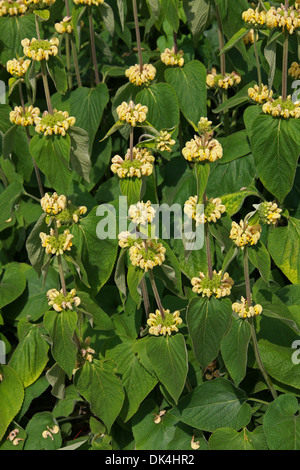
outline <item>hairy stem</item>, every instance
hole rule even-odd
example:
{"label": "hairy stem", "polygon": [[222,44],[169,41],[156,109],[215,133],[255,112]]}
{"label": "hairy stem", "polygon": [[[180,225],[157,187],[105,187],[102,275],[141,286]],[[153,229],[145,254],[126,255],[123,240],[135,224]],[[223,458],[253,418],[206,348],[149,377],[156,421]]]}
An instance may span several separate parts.
{"label": "hairy stem", "polygon": [[[212,259],[211,255],[210,236],[208,222],[204,224],[205,238],[205,243],[207,260],[208,270],[208,275],[211,280],[213,278]],[[203,198],[203,202],[204,206],[206,205],[207,201],[206,193],[204,191]]]}
{"label": "hairy stem", "polygon": [[177,34],[174,30],[173,33],[173,39],[174,49],[174,53],[177,54],[178,52],[177,36]]}
{"label": "hairy stem", "polygon": [[95,36],[93,24],[92,11],[92,7],[88,5],[89,28],[90,32],[90,34],[91,50],[95,76],[95,81],[97,85],[100,83],[100,80],[98,68],[96,53],[95,40]]}
{"label": "hairy stem", "polygon": [[[277,398],[277,394],[265,368],[261,359],[260,353],[259,351],[255,328],[254,319],[250,318],[249,322],[251,327],[251,331],[252,341],[256,361],[263,377],[272,395],[273,399]],[[244,252],[244,269],[246,292],[246,297],[248,308],[251,306],[252,299],[251,294],[251,288],[249,272],[249,268],[247,247],[245,247]]]}
{"label": "hairy stem", "polygon": [[[67,294],[66,285],[63,269],[62,263],[62,259],[61,255],[58,255],[57,257],[59,273],[60,277],[61,285],[64,297],[65,295],[65,298]],[[58,238],[58,231],[57,222],[58,221],[54,220],[54,230],[56,238]]]}
{"label": "hairy stem", "polygon": [[138,52],[139,64],[140,68],[140,72],[142,72],[143,68],[142,52],[141,45],[140,33],[138,19],[137,3],[136,0],[132,0],[133,11],[134,17],[135,28],[137,44]]}
{"label": "hairy stem", "polygon": [[283,52],[282,73],[282,97],[283,101],[285,101],[287,97],[287,85],[288,65],[288,50],[289,32],[285,30],[284,35]]}
{"label": "hairy stem", "polygon": [[70,90],[72,87],[72,74],[71,70],[70,51],[70,40],[69,35],[67,32],[65,35],[65,46],[66,56],[67,70],[68,86]]}
{"label": "hairy stem", "polygon": [[156,302],[161,315],[161,317],[164,321],[165,317],[164,310],[162,304],[157,288],[152,270],[150,269],[148,272],[152,288]]}
{"label": "hairy stem", "polygon": [[131,125],[130,132],[130,160],[133,161],[133,150],[134,134],[134,129]]}
{"label": "hairy stem", "polygon": [[143,277],[141,281],[141,287],[143,300],[145,309],[146,316],[147,320],[149,318],[150,310],[150,303],[149,298],[145,277]]}
{"label": "hairy stem", "polygon": [[77,53],[76,47],[73,34],[72,33],[70,38],[71,44],[71,46],[74,64],[76,76],[78,87],[82,87],[82,83],[79,69]]}
{"label": "hairy stem", "polygon": [[261,70],[260,63],[257,46],[256,31],[255,29],[254,31],[254,49],[256,62],[257,68],[258,82],[259,88],[259,92],[261,92],[262,86]]}
{"label": "hairy stem", "polygon": [[41,38],[40,35],[39,26],[38,19],[37,15],[33,15],[35,16],[35,23],[37,35],[38,40],[42,39]]}
{"label": "hairy stem", "polygon": [[48,111],[51,114],[53,114],[53,111],[51,102],[51,98],[47,76],[46,63],[44,58],[42,61],[41,59],[41,69],[43,82],[46,100]]}

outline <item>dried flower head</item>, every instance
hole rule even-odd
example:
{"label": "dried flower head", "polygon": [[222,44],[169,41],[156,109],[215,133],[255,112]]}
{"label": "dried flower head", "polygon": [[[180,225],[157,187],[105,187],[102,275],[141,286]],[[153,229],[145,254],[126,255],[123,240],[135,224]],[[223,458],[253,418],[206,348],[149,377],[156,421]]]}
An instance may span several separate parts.
{"label": "dried flower head", "polygon": [[163,336],[170,335],[174,332],[178,332],[178,326],[182,324],[182,320],[180,316],[180,311],[176,311],[171,314],[169,309],[163,309],[164,317],[163,319],[161,313],[158,309],[154,313],[150,313],[148,318],[147,323],[150,327],[149,329],[149,333],[156,336],[163,335]]}

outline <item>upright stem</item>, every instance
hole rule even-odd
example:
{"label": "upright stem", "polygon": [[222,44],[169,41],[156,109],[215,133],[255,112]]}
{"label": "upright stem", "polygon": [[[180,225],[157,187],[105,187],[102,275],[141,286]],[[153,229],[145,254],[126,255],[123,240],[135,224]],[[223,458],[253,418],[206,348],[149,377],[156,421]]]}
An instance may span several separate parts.
{"label": "upright stem", "polygon": [[134,129],[131,125],[130,132],[130,160],[133,161],[133,150],[134,134]]}
{"label": "upright stem", "polygon": [[82,87],[82,83],[79,68],[78,63],[78,59],[77,55],[76,46],[74,40],[73,34],[72,33],[70,39],[71,43],[72,53],[73,57],[75,70],[78,87]]}
{"label": "upright stem", "polygon": [[47,74],[45,59],[44,58],[41,62],[41,69],[43,82],[46,100],[47,104],[48,112],[51,114],[53,114],[52,106],[51,102],[51,98],[50,94],[48,81]]}
{"label": "upright stem", "polygon": [[133,10],[135,26],[136,35],[138,52],[139,64],[140,68],[140,72],[142,72],[143,68],[142,52],[141,45],[140,33],[138,19],[137,4],[136,0],[132,0]]}
{"label": "upright stem", "polygon": [[[277,398],[277,394],[265,368],[261,359],[260,353],[259,351],[255,328],[254,319],[250,318],[251,333],[254,352],[257,363],[265,381],[272,395],[273,399]],[[248,308],[251,306],[252,299],[251,296],[251,288],[249,272],[248,256],[247,247],[245,247],[244,252],[244,269],[246,292],[246,297]]]}
{"label": "upright stem", "polygon": [[256,31],[255,29],[254,32],[254,49],[256,62],[257,68],[258,79],[259,91],[261,92],[262,85],[261,70],[260,63],[257,46]]}
{"label": "upright stem", "polygon": [[[210,236],[208,222],[204,224],[205,238],[205,243],[207,260],[208,270],[208,275],[211,280],[213,278],[212,259],[211,255]],[[206,193],[204,192],[203,197],[203,199],[204,207],[207,201]]]}
{"label": "upright stem", "polygon": [[90,35],[91,47],[93,66],[94,66],[95,80],[95,81],[97,85],[100,83],[100,79],[99,74],[97,61],[95,43],[95,36],[93,24],[92,13],[92,7],[88,5],[89,28],[90,32]]}
{"label": "upright stem", "polygon": [[150,304],[147,287],[146,284],[145,277],[143,277],[141,281],[141,287],[143,300],[145,309],[146,316],[147,320],[149,318],[150,310]]}
{"label": "upright stem", "polygon": [[178,52],[177,36],[177,34],[174,30],[173,33],[173,37],[174,49],[174,53],[177,54]]}
{"label": "upright stem", "polygon": [[[216,13],[218,32],[219,46],[220,52],[223,50],[224,46],[224,37],[222,23],[218,5],[215,2]],[[226,67],[225,54],[221,54],[220,57],[220,71],[222,75],[225,75],[226,71]]]}
{"label": "upright stem", "polygon": [[70,90],[72,87],[72,75],[71,71],[70,52],[70,40],[69,35],[67,32],[65,35],[65,39],[66,57],[67,68],[68,86]]}
{"label": "upright stem", "polygon": [[21,105],[23,108],[25,112],[25,104],[23,95],[22,84],[22,80],[20,80],[19,83],[19,93]]}
{"label": "upright stem", "polygon": [[37,15],[33,15],[35,16],[35,23],[37,35],[38,40],[42,39],[40,37],[39,25],[38,20],[38,19]]}
{"label": "upright stem", "polygon": [[282,73],[282,97],[283,101],[285,101],[287,97],[287,85],[288,65],[288,48],[289,32],[285,30],[284,35],[283,52]]}
{"label": "upright stem", "polygon": [[164,310],[162,304],[157,288],[152,270],[151,269],[148,271],[152,289],[154,294],[157,305],[160,312],[161,316],[162,319],[166,319],[165,318]]}
{"label": "upright stem", "polygon": [[[61,255],[58,255],[57,258],[61,284],[64,297],[65,295],[65,298],[67,294],[66,285],[63,269]],[[56,238],[58,238],[58,232],[57,223],[55,219],[54,222],[54,229]]]}

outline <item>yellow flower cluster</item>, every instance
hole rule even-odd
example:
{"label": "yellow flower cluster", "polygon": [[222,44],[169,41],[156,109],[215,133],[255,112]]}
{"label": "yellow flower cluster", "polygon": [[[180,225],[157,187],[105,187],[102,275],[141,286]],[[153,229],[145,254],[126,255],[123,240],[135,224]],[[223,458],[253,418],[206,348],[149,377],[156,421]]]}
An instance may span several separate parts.
{"label": "yellow flower cluster", "polygon": [[25,55],[35,61],[48,60],[50,56],[56,56],[58,52],[59,38],[53,38],[49,40],[39,39],[34,38],[30,39],[26,38],[21,41],[21,45],[23,46],[23,51]]}
{"label": "yellow flower cluster", "polygon": [[250,29],[244,37],[243,40],[245,45],[251,44],[255,43],[254,42],[255,37],[258,41],[258,36],[256,31],[253,30],[255,29]]}
{"label": "yellow flower cluster", "polygon": [[156,266],[162,265],[165,260],[165,255],[166,249],[162,244],[151,239],[147,239],[142,241],[135,241],[133,245],[129,249],[129,254],[130,260],[133,266],[136,266],[142,269],[146,272],[150,269],[152,269]]}
{"label": "yellow flower cluster", "polygon": [[132,83],[137,86],[145,85],[149,85],[154,79],[156,74],[156,68],[151,64],[143,64],[141,68],[139,64],[136,64],[125,71],[125,76],[130,79],[128,80]]}
{"label": "yellow flower cluster", "polygon": [[162,62],[166,65],[177,66],[182,67],[184,64],[184,60],[183,56],[184,54],[182,50],[181,50],[176,53],[175,52],[174,45],[171,49],[167,48],[163,52],[160,57]]}
{"label": "yellow flower cluster", "polygon": [[245,246],[249,244],[254,246],[259,241],[261,232],[261,227],[259,224],[255,225],[248,225],[248,223],[242,220],[241,220],[239,224],[233,221],[231,226],[230,237],[237,246],[243,250]]}
{"label": "yellow flower cluster", "polygon": [[123,231],[118,234],[118,238],[119,242],[118,243],[121,248],[126,248],[132,245],[136,239],[134,234],[128,231]]}
{"label": "yellow flower cluster", "polygon": [[291,66],[288,71],[289,75],[294,78],[296,79],[300,77],[300,64],[296,63],[298,62],[293,62],[291,65]]}
{"label": "yellow flower cluster", "polygon": [[67,205],[67,200],[66,196],[62,195],[58,196],[59,195],[55,192],[54,192],[51,197],[47,192],[44,197],[42,197],[40,202],[43,210],[46,214],[52,215],[56,215],[60,212],[66,209]]}
{"label": "yellow flower cluster", "polygon": [[[87,207],[85,206],[79,206],[76,210],[72,212],[72,219],[76,224],[79,220],[79,216],[86,214],[87,210]],[[64,222],[59,217],[58,219],[58,223]]]}
{"label": "yellow flower cluster", "polygon": [[122,156],[116,155],[112,159],[111,171],[119,176],[119,178],[130,178],[135,177],[140,178],[143,176],[148,176],[152,174],[153,170],[153,164],[155,159],[151,153],[145,148],[138,148],[134,147],[132,153],[132,162],[130,159],[130,148],[127,152],[123,160]]}
{"label": "yellow flower cluster", "polygon": [[9,113],[10,121],[14,124],[26,127],[30,125],[34,125],[39,117],[40,111],[40,109],[36,107],[33,107],[33,104],[28,107],[17,106]]}
{"label": "yellow flower cluster", "polygon": [[132,222],[138,225],[147,225],[147,223],[152,223],[156,213],[155,209],[151,206],[151,202],[149,200],[145,203],[142,201],[137,202],[136,206],[135,204],[130,205],[128,213],[129,213],[129,217],[131,218]]}
{"label": "yellow flower cluster", "polygon": [[222,204],[222,200],[219,198],[210,198],[207,202],[204,209],[204,213],[201,211],[202,205],[198,205],[198,195],[192,196],[185,202],[184,207],[184,211],[187,216],[192,219],[196,221],[196,226],[207,222],[211,222],[215,223],[219,219],[220,219],[222,214],[226,211],[226,206]]}
{"label": "yellow flower cluster", "polygon": [[261,12],[258,8],[254,9],[250,8],[249,9],[243,12],[242,15],[242,19],[247,23],[251,24],[253,27],[258,28],[261,26],[265,25],[266,21],[266,13],[263,9]]}
{"label": "yellow flower cluster", "polygon": [[216,272],[218,271],[214,270],[212,279],[210,279],[209,274],[205,275],[203,272],[199,272],[199,277],[194,277],[191,279],[192,289],[194,293],[203,295],[201,297],[209,297],[214,296],[218,298],[224,297],[230,295],[232,286],[233,286],[234,282],[227,272],[222,275],[222,271]]}
{"label": "yellow flower cluster", "polygon": [[284,102],[281,96],[275,100],[271,98],[265,103],[263,104],[262,111],[266,114],[270,114],[275,117],[279,117],[287,119],[291,117],[296,119],[300,118],[300,102],[293,102],[290,94]]}
{"label": "yellow flower cluster", "polygon": [[263,223],[265,223],[269,225],[278,223],[277,222],[281,216],[282,209],[280,209],[276,203],[272,202],[267,202],[267,201],[260,204],[259,207],[258,211],[260,219]]}
{"label": "yellow flower cluster", "polygon": [[95,354],[95,350],[89,347],[85,348],[82,348],[80,352],[81,352],[82,359],[83,358],[87,361],[91,363],[93,360],[93,354]]}
{"label": "yellow flower cluster", "polygon": [[23,15],[27,11],[27,7],[23,1],[21,0],[12,1],[8,0],[0,0],[0,17],[7,16],[12,16]]}
{"label": "yellow flower cluster", "polygon": [[42,116],[35,119],[35,123],[36,125],[35,129],[37,133],[42,133],[46,136],[47,135],[60,135],[65,136],[68,129],[75,124],[76,120],[75,117],[69,116],[68,111],[58,111],[55,109],[53,109],[53,115],[45,111]]}
{"label": "yellow flower cluster", "polygon": [[24,3],[27,5],[37,5],[38,7],[49,8],[54,4],[56,0],[24,0]]}
{"label": "yellow flower cluster", "polygon": [[171,138],[171,134],[166,131],[164,131],[162,130],[156,138],[155,140],[156,142],[156,146],[157,150],[162,151],[166,151],[171,152],[171,146],[172,146],[176,143],[174,139]]}
{"label": "yellow flower cluster", "polygon": [[282,28],[283,31],[286,30],[291,34],[300,27],[300,13],[292,6],[286,10],[282,4],[281,7],[275,8],[277,7],[272,7],[267,11],[266,16],[266,26],[269,28],[275,28],[277,27]]}
{"label": "yellow flower cluster", "polygon": [[147,106],[144,106],[139,103],[135,104],[132,100],[128,103],[124,102],[120,105],[116,109],[120,121],[125,121],[133,127],[137,126],[137,123],[143,123],[146,119],[148,110]]}
{"label": "yellow flower cluster", "polygon": [[20,77],[24,76],[28,69],[31,62],[29,59],[23,60],[25,59],[20,58],[18,59],[14,58],[14,59],[7,61],[6,66],[7,71],[13,76],[16,77]]}
{"label": "yellow flower cluster", "polygon": [[260,104],[264,103],[264,102],[269,100],[273,95],[273,91],[268,89],[268,85],[262,85],[261,88],[257,85],[253,85],[255,86],[248,89],[248,96],[254,101]]}
{"label": "yellow flower cluster", "polygon": [[42,243],[42,247],[44,247],[47,254],[54,254],[57,256],[62,255],[64,251],[70,251],[72,246],[72,240],[73,236],[68,229],[64,230],[63,234],[59,234],[57,238],[54,231],[54,230],[50,228],[50,234],[46,235],[43,231],[39,235]]}
{"label": "yellow flower cluster", "polygon": [[91,6],[93,5],[98,6],[104,3],[104,0],[73,0],[76,5],[86,5]]}
{"label": "yellow flower cluster", "polygon": [[56,24],[54,25],[56,30],[59,34],[69,33],[69,34],[73,32],[73,26],[71,20],[72,18],[68,16],[67,16],[63,18],[63,20],[58,23],[54,23]]}
{"label": "yellow flower cluster", "polygon": [[249,318],[254,317],[262,313],[263,307],[259,304],[257,304],[253,306],[248,306],[247,304],[247,300],[243,297],[241,297],[241,301],[240,302],[236,302],[232,304],[232,308],[234,312],[238,313],[239,317],[242,318]]}
{"label": "yellow flower cluster", "polygon": [[237,86],[241,81],[241,76],[237,73],[235,72],[227,73],[223,76],[222,74],[217,74],[215,70],[212,70],[211,73],[207,74],[206,81],[207,86],[211,88],[219,87],[219,88],[223,89],[227,89],[230,87]]}
{"label": "yellow flower cluster", "polygon": [[73,304],[77,307],[81,302],[80,298],[76,295],[76,291],[77,290],[73,289],[65,296],[64,297],[63,290],[59,291],[56,289],[50,289],[47,293],[48,305],[53,307],[54,310],[58,312],[69,309],[69,310],[73,310]]}
{"label": "yellow flower cluster", "polygon": [[207,140],[195,135],[194,138],[187,142],[182,150],[182,153],[185,159],[191,162],[202,162],[206,161],[213,162],[223,157],[223,150],[221,145],[218,140],[214,139]]}
{"label": "yellow flower cluster", "polygon": [[162,335],[164,336],[168,335],[170,336],[172,332],[178,332],[178,326],[182,324],[182,320],[180,316],[180,311],[176,311],[171,314],[169,309],[163,309],[164,317],[163,319],[161,313],[158,309],[154,313],[150,313],[148,318],[147,323],[150,327],[149,329],[149,333],[156,336]]}

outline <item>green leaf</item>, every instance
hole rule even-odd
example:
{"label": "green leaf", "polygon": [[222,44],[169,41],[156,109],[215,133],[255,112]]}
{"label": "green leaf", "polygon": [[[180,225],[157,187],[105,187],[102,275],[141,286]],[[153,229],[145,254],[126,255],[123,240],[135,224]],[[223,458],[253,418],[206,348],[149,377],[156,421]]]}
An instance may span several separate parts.
{"label": "green leaf", "polygon": [[113,424],[120,412],[124,401],[124,391],[120,380],[114,373],[115,364],[109,361],[101,361],[94,359],[92,363],[87,362],[83,367],[76,372],[75,379],[75,386],[77,390],[90,404],[92,412],[103,421],[109,432]]}
{"label": "green leaf", "polygon": [[149,336],[146,345],[146,349],[148,357],[157,376],[159,381],[163,385],[174,400],[177,403],[185,384],[188,369],[187,360],[187,353],[185,341],[183,335],[177,333],[176,335],[155,337]]}
{"label": "green leaf", "polygon": [[248,90],[249,86],[250,87],[257,83],[253,81],[252,81],[244,87],[223,103],[218,106],[217,108],[213,109],[213,112],[218,114],[219,113],[227,110],[233,108],[237,107],[237,108],[242,105],[249,101]]}
{"label": "green leaf", "polygon": [[14,211],[14,207],[17,202],[20,198],[24,191],[23,184],[18,181],[14,181],[8,185],[0,195],[0,210],[1,216],[0,227],[0,231],[1,231],[7,228],[7,222],[12,216]]}
{"label": "green leaf", "polygon": [[25,388],[29,386],[36,381],[43,371],[48,361],[48,351],[49,347],[41,332],[39,325],[30,325],[26,320],[22,320],[27,330],[20,339],[20,341],[10,358],[9,365],[15,370],[22,381]]}
{"label": "green leaf", "polygon": [[210,167],[208,163],[204,164],[198,164],[196,163],[194,167],[197,183],[197,190],[198,204],[203,204],[203,196],[206,189],[210,171]]}
{"label": "green leaf", "polygon": [[268,249],[272,258],[276,264],[293,284],[300,284],[300,220],[290,217],[289,220],[288,225],[284,227],[276,227],[271,230],[268,237]]}
{"label": "green leaf", "polygon": [[99,4],[99,9],[101,13],[103,21],[107,30],[112,37],[114,34],[114,27],[115,29],[114,20],[114,13],[110,5],[105,2],[101,4]]}
{"label": "green leaf", "polygon": [[238,386],[245,376],[246,372],[248,352],[248,347],[251,336],[251,328],[248,322],[241,319],[233,318],[231,326],[229,330],[222,340],[221,347],[221,353],[226,367],[235,385]]}
{"label": "green leaf", "polygon": [[35,161],[40,170],[47,176],[52,187],[59,193],[67,193],[68,187],[72,177],[72,174],[69,168],[70,154],[70,138],[67,133],[65,136],[52,136],[36,135],[31,139],[30,146],[30,150]]}
{"label": "green leaf", "polygon": [[70,152],[70,165],[85,181],[90,182],[91,162],[90,158],[89,145],[89,136],[87,132],[83,129],[73,126],[69,129],[68,133],[70,137],[70,143],[71,147]]}
{"label": "green leaf", "polygon": [[247,425],[251,418],[251,407],[246,402],[247,398],[245,392],[236,387],[229,381],[223,378],[216,378],[215,380],[206,382],[199,385],[191,392],[180,399],[178,406],[174,407],[170,412],[176,418],[192,427],[205,431],[212,432],[219,428],[228,427],[238,430]]}
{"label": "green leaf", "polygon": [[246,130],[242,130],[234,133],[226,137],[222,137],[218,138],[218,139],[222,146],[223,150],[223,156],[218,163],[222,164],[227,163],[231,161],[249,154],[250,152],[250,148],[249,143],[247,138],[247,134]]}
{"label": "green leaf", "polygon": [[57,91],[61,94],[65,94],[66,93],[68,89],[67,78],[65,67],[60,57],[56,56],[49,56],[49,60],[47,62],[47,68],[50,76],[53,81]]}
{"label": "green leaf", "polygon": [[19,297],[25,289],[26,285],[26,278],[24,274],[21,270],[17,263],[11,263],[6,266],[0,282],[0,308],[3,308],[4,306],[9,304]]}
{"label": "green leaf", "polygon": [[265,436],[263,426],[259,426],[251,432],[246,428],[239,432],[229,428],[222,428],[218,429],[210,436],[209,441],[209,449],[212,450],[268,450],[268,447]]}
{"label": "green leaf", "polygon": [[292,188],[295,176],[300,149],[300,142],[299,138],[300,124],[297,119],[280,119],[267,115],[261,115],[256,118],[252,126],[251,147],[259,177],[266,188],[267,189],[282,202]]}
{"label": "green leaf", "polygon": [[70,378],[75,367],[77,348],[74,342],[73,337],[77,324],[77,313],[72,310],[63,310],[59,312],[52,310],[44,314],[44,325],[49,334],[52,341],[52,347],[51,349],[52,355],[55,360]]}
{"label": "green leaf", "polygon": [[6,46],[5,50],[6,54],[2,59],[4,62],[14,57],[16,53],[22,56],[23,54],[23,48],[21,44],[21,40],[26,37],[30,38],[35,37],[36,33],[34,15],[22,15],[24,16],[2,17],[0,19],[0,39]]}
{"label": "green leaf", "polygon": [[141,291],[139,286],[142,278],[144,276],[144,272],[141,268],[134,266],[130,263],[128,268],[127,275],[127,283],[129,291],[133,299],[139,308],[141,301]]}
{"label": "green leaf", "polygon": [[287,394],[280,396],[269,405],[265,414],[263,422],[264,430],[270,450],[300,450],[300,429],[299,406],[296,396]]}
{"label": "green leaf", "polygon": [[226,53],[236,45],[240,40],[244,38],[244,36],[248,33],[249,29],[247,27],[243,27],[238,31],[237,31],[225,45],[220,53],[220,55]]}
{"label": "green leaf", "polygon": [[128,205],[135,204],[139,201],[141,200],[141,198],[142,178],[124,178],[120,179],[120,188],[122,195],[127,197],[127,201]]}
{"label": "green leaf", "polygon": [[41,242],[39,235],[42,232],[47,233],[48,229],[47,224],[45,220],[47,214],[43,213],[38,220],[32,229],[27,239],[26,244],[26,248],[29,260],[34,269],[40,274],[42,266],[44,265],[48,257],[45,252],[45,249],[42,247]]}
{"label": "green leaf", "polygon": [[220,349],[222,340],[224,336],[227,332],[230,326],[232,315],[232,309],[230,299],[221,299],[196,297],[190,301],[187,312],[187,324],[192,343],[195,356],[201,367],[203,369],[216,358]]}
{"label": "green leaf", "polygon": [[244,202],[245,198],[246,198],[250,196],[258,196],[258,192],[254,189],[249,188],[244,190],[238,191],[231,194],[227,194],[222,196],[221,199],[222,199],[222,203],[226,206],[226,211],[227,215],[231,217],[237,213],[241,208]]}
{"label": "green leaf", "polygon": [[138,357],[138,351],[142,341],[145,348],[145,341],[131,339],[126,336],[121,335],[108,341],[106,349],[105,358],[110,359],[116,363],[118,372],[121,376],[122,383],[125,391],[125,398],[123,408],[121,412],[121,416],[124,422],[128,421],[136,412],[143,401],[155,386],[158,380],[150,374],[141,363]]}
{"label": "green leaf", "polygon": [[97,303],[92,299],[88,293],[81,291],[77,291],[77,294],[81,300],[80,304],[77,308],[77,310],[82,312],[88,316],[92,324],[94,329],[105,330],[110,330],[114,329],[114,325],[111,319]]}
{"label": "green leaf", "polygon": [[178,4],[178,0],[160,0],[162,11],[163,9],[164,16],[167,21],[175,32],[177,32],[179,28],[179,20],[178,9],[179,5]]}
{"label": "green leaf", "polygon": [[183,5],[184,11],[186,15],[187,21],[193,35],[194,40],[194,44],[198,44],[197,43],[201,35],[204,31],[208,22],[210,11],[210,4],[209,0],[183,0]]}
{"label": "green leaf", "polygon": [[51,435],[46,437],[42,436],[44,431],[48,431],[55,428],[53,427],[58,425],[52,414],[47,411],[36,413],[30,420],[27,425],[25,429],[27,436],[24,447],[24,450],[57,450],[61,447],[62,441],[61,432],[58,426],[58,432],[54,433],[50,431]]}
{"label": "green leaf", "polygon": [[0,439],[1,441],[10,423],[19,411],[22,405],[24,394],[23,386],[21,381],[14,369],[7,365],[0,365],[0,373],[1,377],[0,388],[0,400],[1,404],[0,411]]}
{"label": "green leaf", "polygon": [[33,10],[33,13],[43,20],[43,21],[47,21],[50,17],[50,11],[46,9],[44,10],[40,10],[36,9],[38,10]]}
{"label": "green leaf", "polygon": [[176,93],[180,108],[180,109],[187,120],[197,124],[202,116],[206,116],[206,102],[207,98],[206,85],[206,69],[200,61],[196,60],[192,60],[182,67],[175,67],[167,68],[165,72],[165,79],[174,89]]}
{"label": "green leaf", "polygon": [[249,259],[254,266],[258,269],[261,276],[266,283],[268,283],[270,279],[271,260],[268,252],[265,246],[261,240],[257,244],[251,247],[247,251]]}
{"label": "green leaf", "polygon": [[140,103],[148,107],[147,119],[157,130],[171,128],[174,126],[178,126],[179,122],[179,107],[175,91],[169,84],[165,83],[158,83],[145,88],[136,95],[136,103]]}

